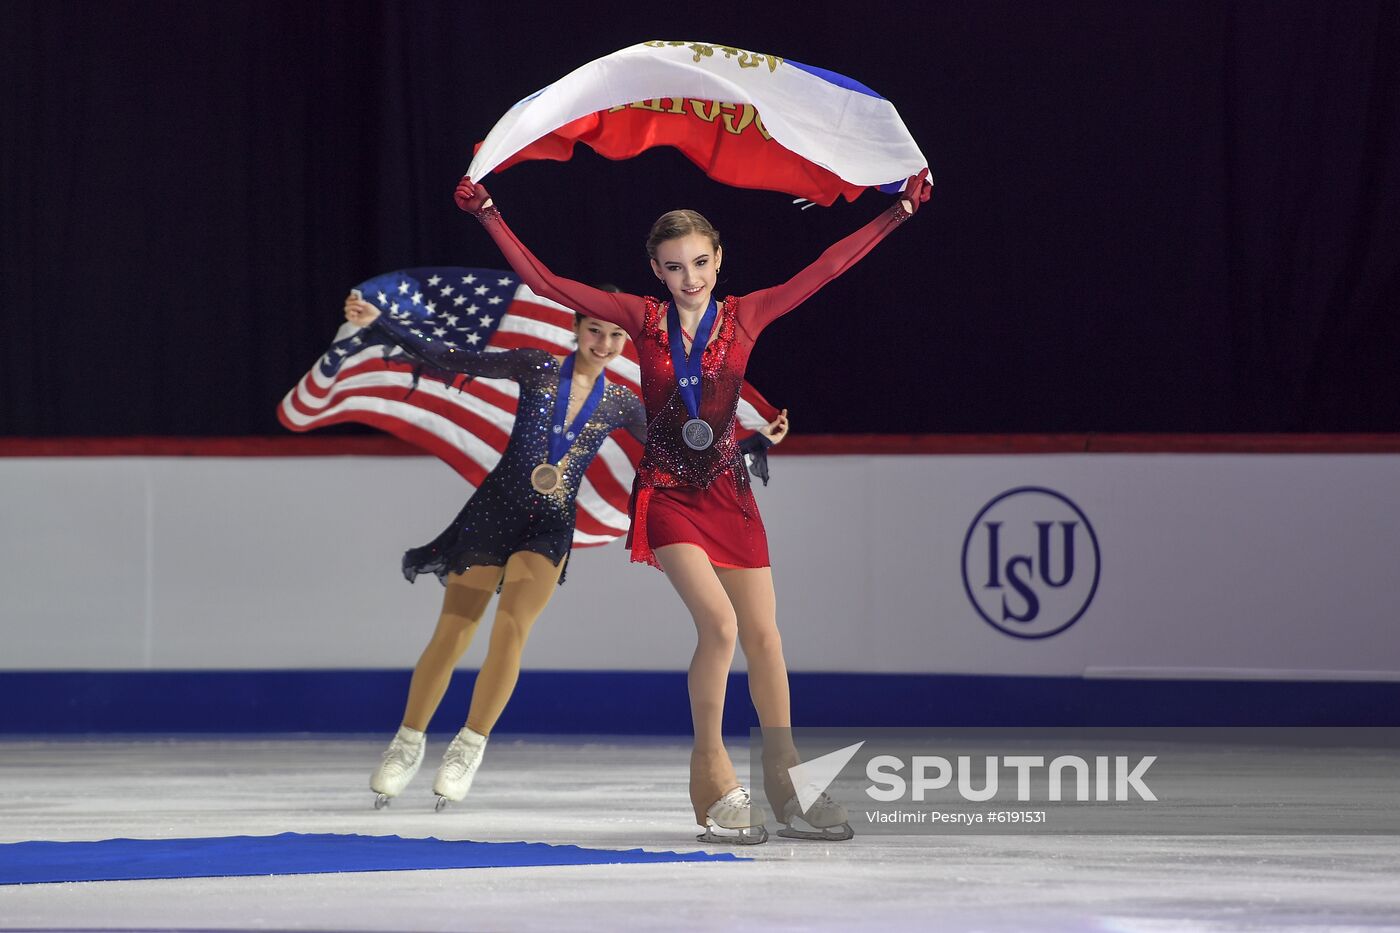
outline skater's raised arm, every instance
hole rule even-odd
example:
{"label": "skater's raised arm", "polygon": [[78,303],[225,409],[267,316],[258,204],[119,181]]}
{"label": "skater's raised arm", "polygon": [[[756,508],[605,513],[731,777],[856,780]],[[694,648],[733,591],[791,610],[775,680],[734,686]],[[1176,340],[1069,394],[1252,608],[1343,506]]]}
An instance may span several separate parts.
{"label": "skater's raised arm", "polygon": [[456,204],[464,211],[476,217],[501,250],[510,266],[537,295],[559,303],[588,315],[622,327],[635,340],[640,334],[646,303],[640,297],[623,293],[610,293],[570,279],[555,275],[520,241],[505,223],[484,187],[464,177],[455,191]]}
{"label": "skater's raised arm", "polygon": [[849,269],[902,222],[912,216],[930,196],[931,189],[926,168],[921,174],[910,178],[903,196],[896,203],[858,230],[829,247],[817,260],[785,283],[752,293],[741,300],[743,322],[754,338],[773,321],[794,309],[825,285]]}

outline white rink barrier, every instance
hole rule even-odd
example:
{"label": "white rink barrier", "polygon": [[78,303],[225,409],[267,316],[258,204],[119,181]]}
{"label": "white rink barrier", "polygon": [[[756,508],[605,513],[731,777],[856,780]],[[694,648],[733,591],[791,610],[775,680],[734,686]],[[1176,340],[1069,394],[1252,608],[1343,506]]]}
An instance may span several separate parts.
{"label": "white rink barrier", "polygon": [[[1400,640],[1394,632],[1400,597],[1400,454],[1110,454],[1024,455],[774,456],[772,485],[756,489],[770,539],[786,655],[793,671],[1249,679],[1394,680],[1400,678]],[[442,589],[432,577],[408,586],[397,569],[403,549],[426,542],[451,519],[471,491],[458,476],[430,457],[0,457],[0,670],[242,670],[412,667],[435,621]],[[533,632],[526,663],[535,670],[684,670],[694,644],[693,628],[661,573],[629,562],[621,543],[574,552],[567,579]],[[462,664],[474,668],[486,647],[482,636]]]}

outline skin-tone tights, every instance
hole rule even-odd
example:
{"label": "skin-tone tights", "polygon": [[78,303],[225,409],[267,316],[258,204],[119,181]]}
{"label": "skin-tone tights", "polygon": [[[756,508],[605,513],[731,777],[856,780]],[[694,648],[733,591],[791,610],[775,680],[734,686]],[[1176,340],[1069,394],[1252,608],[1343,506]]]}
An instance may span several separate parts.
{"label": "skin-tone tights", "polygon": [[489,735],[505,707],[518,680],[522,654],[532,626],[552,596],[563,568],[563,560],[557,567],[544,555],[523,551],[511,555],[504,567],[479,566],[449,577],[441,613],[434,633],[419,659],[412,677],[403,725],[424,732],[446,690],[457,663],[468,648],[499,582],[501,591],[486,657],[476,679],[466,724],[481,735]]}
{"label": "skin-tone tights", "polygon": [[705,809],[740,783],[722,740],[722,718],[728,676],[737,640],[747,660],[750,695],[765,735],[764,752],[765,774],[769,799],[777,805],[793,795],[786,769],[799,760],[791,743],[788,677],[776,617],[776,602],[770,568],[730,569],[712,566],[702,548],[687,543],[657,547],[656,556],[692,616],[697,629],[697,645],[687,674],[695,740],[691,761],[691,797],[697,823],[705,826]]}

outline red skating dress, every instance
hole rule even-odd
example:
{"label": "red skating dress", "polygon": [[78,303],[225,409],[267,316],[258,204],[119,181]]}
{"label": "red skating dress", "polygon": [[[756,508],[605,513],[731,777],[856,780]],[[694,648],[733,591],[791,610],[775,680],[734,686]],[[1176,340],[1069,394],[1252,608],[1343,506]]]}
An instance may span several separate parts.
{"label": "red skating dress", "polygon": [[653,298],[605,292],[553,274],[514,235],[493,206],[478,216],[516,273],[536,294],[624,328],[635,343],[639,357],[644,404],[648,415],[647,441],[635,482],[630,505],[631,529],[627,538],[633,561],[659,566],[653,549],[670,544],[689,543],[701,547],[716,567],[757,568],[770,566],[766,536],[735,439],[735,415],[749,357],[760,332],[858,261],[909,214],[896,204],[825,251],[818,260],[782,285],[723,300],[711,339],[702,356],[700,417],[714,430],[715,441],[707,450],[693,451],[681,440],[681,427],[690,417],[679,394],[664,323],[665,304]]}

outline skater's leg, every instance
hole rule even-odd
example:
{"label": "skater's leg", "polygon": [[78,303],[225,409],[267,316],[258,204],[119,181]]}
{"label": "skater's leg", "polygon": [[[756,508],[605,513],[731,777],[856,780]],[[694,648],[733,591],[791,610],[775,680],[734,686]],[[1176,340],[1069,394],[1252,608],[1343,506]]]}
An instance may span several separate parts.
{"label": "skater's leg", "polygon": [[523,650],[533,625],[554,594],[564,563],[555,564],[546,556],[534,552],[522,551],[511,555],[507,562],[486,658],[477,676],[466,725],[481,736],[488,736],[502,713],[517,683]]}
{"label": "skater's leg", "polygon": [[543,555],[530,552],[516,552],[507,561],[487,655],[475,681],[467,722],[448,746],[434,782],[434,791],[438,796],[438,810],[451,801],[459,801],[467,796],[482,758],[489,735],[510,697],[518,679],[522,652],[533,624],[552,596],[563,568],[563,561],[556,565]]}
{"label": "skater's leg", "polygon": [[787,770],[800,760],[792,741],[789,685],[786,665],[776,619],[776,599],[770,568],[738,569],[717,568],[716,573],[736,612],[739,642],[746,656],[750,694],[762,728],[765,789],[770,802],[781,816],[783,806],[795,793]]}
{"label": "skater's leg", "polygon": [[778,834],[791,838],[842,841],[853,837],[845,808],[822,791],[804,812],[797,797],[790,770],[800,759],[792,737],[787,671],[776,621],[776,605],[770,569],[721,569],[717,573],[736,610],[740,643],[746,655],[751,695],[762,726],[762,760],[766,795],[780,821],[786,826]]}
{"label": "skater's leg", "polygon": [[695,740],[691,763],[691,797],[697,823],[704,827],[708,808],[739,783],[732,763],[723,745],[722,722],[726,688],[737,636],[737,627],[734,609],[705,552],[693,544],[675,544],[657,548],[655,553],[670,582],[690,612],[697,630],[697,645],[689,668],[688,681]]}
{"label": "skater's leg", "polygon": [[468,648],[503,572],[502,567],[478,566],[448,578],[442,610],[434,633],[419,659],[412,678],[402,725],[418,731],[425,731],[446,690],[457,662]]}
{"label": "skater's leg", "polygon": [[716,574],[726,593],[736,615],[738,638],[746,658],[750,693],[761,726],[767,729],[784,729],[791,726],[790,698],[788,676],[776,616],[776,601],[770,568],[740,569],[716,568]]}
{"label": "skater's leg", "polygon": [[424,732],[446,689],[456,664],[468,646],[501,574],[500,567],[475,567],[465,573],[450,575],[444,598],[443,606],[434,634],[422,653],[414,671],[401,727],[382,757],[380,766],[371,777],[370,786],[377,794],[375,805],[378,809],[403,791],[419,769],[425,752]]}

